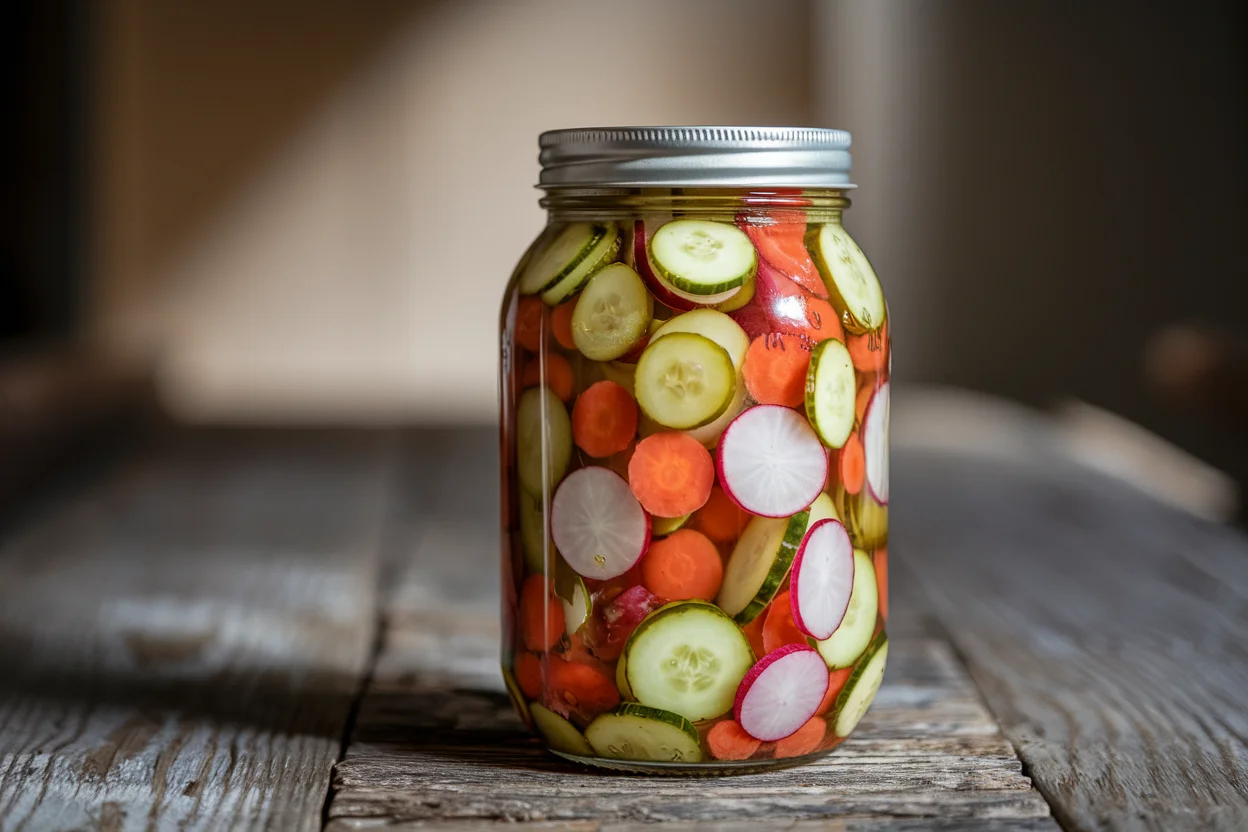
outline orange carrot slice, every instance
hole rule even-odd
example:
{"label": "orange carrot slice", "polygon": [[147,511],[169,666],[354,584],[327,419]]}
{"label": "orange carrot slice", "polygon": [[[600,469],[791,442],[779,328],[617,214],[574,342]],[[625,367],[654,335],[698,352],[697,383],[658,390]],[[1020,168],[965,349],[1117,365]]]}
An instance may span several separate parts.
{"label": "orange carrot slice", "polygon": [[546,651],[555,646],[563,636],[565,627],[563,605],[554,594],[552,584],[543,575],[531,575],[522,586],[519,608],[523,641],[526,648],[536,652]]}
{"label": "orange carrot slice", "polygon": [[746,234],[751,238],[763,259],[807,291],[820,298],[828,298],[827,289],[805,245],[806,222],[803,217],[799,222],[779,222],[773,225],[745,225]]}
{"label": "orange carrot slice", "polygon": [[[569,362],[562,356],[553,352],[549,352],[545,355],[546,383],[559,399],[565,403],[571,400],[574,386],[573,370]],[[527,362],[522,375],[522,387],[534,386],[542,383],[541,374],[541,363],[537,357]]]}
{"label": "orange carrot slice", "polygon": [[880,548],[874,551],[873,559],[878,589],[878,605],[881,616],[886,620],[888,616],[888,554],[886,548]]}
{"label": "orange carrot slice", "polygon": [[569,662],[557,656],[549,656],[547,668],[547,687],[546,706],[566,718],[574,711],[585,719],[589,719],[620,704],[620,697],[613,680],[601,671],[587,664]]}
{"label": "orange carrot slice", "polygon": [[570,301],[555,307],[551,315],[551,327],[555,338],[561,347],[567,350],[575,350],[575,344],[572,333],[571,321],[576,301]]}
{"label": "orange carrot slice", "polygon": [[719,590],[723,575],[723,565],[716,546],[702,533],[686,528],[677,531],[665,538],[652,543],[641,562],[644,586],[653,594],[668,601],[696,599],[710,601],[714,599]]}
{"label": "orange carrot slice", "polygon": [[860,425],[865,417],[865,410],[876,388],[876,380],[874,376],[867,376],[861,382],[855,400],[855,412],[857,421]]}
{"label": "orange carrot slice", "polygon": [[872,373],[879,372],[885,368],[888,355],[888,325],[887,321],[876,331],[851,336],[846,344],[855,368],[864,373]]}
{"label": "orange carrot slice", "polygon": [[826,724],[824,720],[816,716],[807,721],[793,734],[777,742],[775,752],[775,758],[785,758],[801,756],[812,753],[817,750],[822,741],[826,731]]}
{"label": "orange carrot slice", "polygon": [[542,692],[542,673],[540,661],[536,655],[528,652],[521,652],[515,656],[514,672],[517,682],[525,696],[532,700],[540,700]]}
{"label": "orange carrot slice", "polygon": [[518,303],[514,331],[516,341],[526,349],[535,354],[541,349],[546,322],[545,317],[545,306],[537,297],[522,297]]}
{"label": "orange carrot slice", "polygon": [[662,517],[679,517],[699,509],[708,501],[714,481],[714,468],[709,451],[696,440],[682,432],[672,431],[654,434],[640,441],[629,464],[629,483],[635,496],[649,513]]}
{"label": "orange carrot slice", "polygon": [[811,351],[799,336],[775,333],[754,338],[747,351],[743,366],[743,376],[747,389],[752,397],[760,403],[796,407],[804,402],[806,377],[810,362]]}
{"label": "orange carrot slice", "polygon": [[854,668],[852,667],[829,671],[829,686],[824,698],[816,711],[816,715],[823,715],[829,711],[850,677]]}
{"label": "orange carrot slice", "polygon": [[760,613],[748,624],[743,627],[742,631],[750,645],[756,657],[761,658],[767,652],[764,648],[763,635],[763,631],[765,623],[766,615]]}
{"label": "orange carrot slice", "polygon": [[693,518],[692,526],[701,531],[712,540],[721,543],[731,542],[736,540],[744,529],[749,520],[749,515],[738,507],[719,486],[714,486],[706,503]]}
{"label": "orange carrot slice", "polygon": [[763,644],[765,652],[769,653],[788,644],[807,644],[807,638],[796,626],[792,617],[790,594],[788,589],[774,597],[768,609],[763,629]]}
{"label": "orange carrot slice", "polygon": [[724,720],[712,726],[706,737],[707,743],[712,756],[720,760],[745,760],[752,756],[762,743],[744,731],[738,723],[733,720]]}
{"label": "orange carrot slice", "polygon": [[839,468],[842,482],[847,493],[856,495],[861,491],[865,476],[865,458],[863,446],[857,431],[850,435],[839,455]]}
{"label": "orange carrot slice", "polygon": [[591,457],[604,458],[620,452],[628,448],[636,433],[638,422],[638,408],[633,398],[624,387],[612,381],[604,380],[591,385],[576,399],[571,418],[574,443]]}

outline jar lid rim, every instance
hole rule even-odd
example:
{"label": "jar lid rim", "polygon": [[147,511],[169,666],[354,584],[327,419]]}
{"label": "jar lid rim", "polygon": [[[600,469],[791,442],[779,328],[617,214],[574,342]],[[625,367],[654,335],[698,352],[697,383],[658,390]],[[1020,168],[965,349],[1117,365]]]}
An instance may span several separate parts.
{"label": "jar lid rim", "polygon": [[687,186],[730,187],[806,187],[851,188],[851,135],[848,131],[824,128],[768,126],[689,126],[629,126],[561,129],[544,132],[539,137],[541,172],[538,188]]}

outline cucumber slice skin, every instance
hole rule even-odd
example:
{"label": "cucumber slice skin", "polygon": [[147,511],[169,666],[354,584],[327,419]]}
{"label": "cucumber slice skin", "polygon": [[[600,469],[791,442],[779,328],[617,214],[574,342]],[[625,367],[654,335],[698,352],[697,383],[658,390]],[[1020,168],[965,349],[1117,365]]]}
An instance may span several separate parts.
{"label": "cucumber slice skin", "polygon": [[526,389],[519,398],[516,411],[516,438],[517,472],[521,486],[533,497],[540,499],[544,491],[552,490],[563,477],[571,460],[571,421],[565,406],[547,386]]}
{"label": "cucumber slice skin", "polygon": [[622,653],[617,663],[615,679],[617,687],[622,699],[626,701],[636,701],[628,682],[627,675],[627,665],[625,657]]}
{"label": "cucumber slice skin", "polygon": [[681,517],[671,518],[652,517],[652,538],[658,538],[667,536],[675,532],[684,527],[692,516],[692,512]]}
{"label": "cucumber slice skin", "polygon": [[812,352],[806,380],[805,407],[807,418],[822,442],[829,448],[836,449],[842,448],[854,429],[856,380],[851,356],[843,343],[834,339],[827,339],[816,344]]}
{"label": "cucumber slice skin", "polygon": [[[756,661],[747,638],[733,621],[716,605],[701,601],[680,601],[667,604],[652,613],[634,630],[623,648],[622,661],[626,662],[626,679],[632,695],[643,704],[680,714],[691,721],[714,718],[731,710],[741,681]],[[676,659],[672,653],[680,653],[696,666],[709,657],[717,674],[709,683],[692,692],[664,683],[664,668]],[[696,629],[700,629],[700,639],[694,644],[681,643]],[[691,645],[711,655],[688,656]]]}
{"label": "cucumber slice skin", "polygon": [[880,632],[870,645],[837,698],[832,709],[834,734],[839,737],[848,736],[854,729],[874,699],[883,677],[888,653],[888,640],[885,632]]}
{"label": "cucumber slice skin", "polygon": [[883,324],[887,316],[887,309],[882,288],[871,264],[856,242],[839,223],[829,223],[822,225],[809,227],[805,237],[805,243],[829,293],[829,301],[841,314],[842,324],[846,330],[856,334],[875,330]]}
{"label": "cucumber slice skin", "polygon": [[581,732],[570,722],[537,702],[531,702],[528,706],[532,719],[537,731],[551,749],[581,756],[593,756],[594,750]]}
{"label": "cucumber slice skin", "polygon": [[877,623],[879,606],[878,585],[872,558],[867,552],[859,549],[854,551],[854,580],[849,604],[840,627],[827,639],[814,641],[814,645],[831,669],[841,669],[855,665],[870,647]]}
{"label": "cucumber slice skin", "polygon": [[712,309],[699,309],[677,315],[668,320],[651,335],[652,342],[662,337],[680,332],[691,333],[703,336],[720,346],[729,354],[735,369],[739,372],[743,365],[746,353],[751,343],[749,338],[739,324],[726,314]]}
{"label": "cucumber slice skin", "polygon": [[618,253],[621,243],[619,235],[612,226],[602,238],[588,252],[583,262],[566,274],[560,281],[541,293],[541,299],[548,306],[556,306],[583,289],[597,272],[614,262]]}
{"label": "cucumber slice skin", "polygon": [[[757,253],[747,235],[733,224],[691,219],[676,219],[658,228],[646,243],[649,260],[656,272],[675,289],[694,296],[714,296],[739,288],[756,272],[758,259]],[[724,302],[725,297],[711,302]]]}
{"label": "cucumber slice skin", "polygon": [[548,231],[549,236],[538,249],[534,251],[520,271],[518,287],[522,295],[533,295],[549,290],[576,269],[609,232],[608,225],[586,222],[578,222]]}
{"label": "cucumber slice skin", "polygon": [[586,729],[585,736],[597,755],[604,758],[651,762],[697,763],[702,761],[703,755],[697,730],[689,720],[677,714],[660,709],[631,703],[627,703],[597,717]]}
{"label": "cucumber slice skin", "polygon": [[[774,598],[787,577],[794,558],[808,527],[810,511],[803,510],[789,518],[772,518],[756,517],[750,520],[737,542],[725,568],[723,581],[717,603],[740,626],[748,625],[764,611]],[[774,555],[761,582],[746,599],[751,590],[753,572],[743,560],[753,546],[766,547],[764,555],[774,551]]]}
{"label": "cucumber slice skin", "polygon": [[577,348],[585,357],[597,361],[612,361],[626,355],[647,333],[653,314],[653,300],[640,276],[625,264],[610,264],[593,275],[578,299],[572,317],[572,335]]}
{"label": "cucumber slice skin", "polygon": [[[664,427],[679,430],[691,429],[712,423],[728,408],[736,392],[737,376],[731,357],[722,347],[705,337],[694,333],[679,332],[653,340],[642,353],[637,365],[634,383],[638,404],[645,415]],[[694,373],[700,389],[678,396],[667,394],[673,374],[687,376]],[[678,383],[687,384],[683,378],[678,378]]]}
{"label": "cucumber slice skin", "polygon": [[583,579],[560,557],[556,562],[556,568],[554,584],[556,596],[559,598],[564,611],[565,631],[570,638],[589,620],[593,610],[592,597]]}
{"label": "cucumber slice skin", "polygon": [[528,573],[535,574],[543,574],[546,570],[546,552],[554,552],[554,546],[546,527],[547,523],[540,499],[533,496],[524,488],[518,493],[520,534],[525,566]]}

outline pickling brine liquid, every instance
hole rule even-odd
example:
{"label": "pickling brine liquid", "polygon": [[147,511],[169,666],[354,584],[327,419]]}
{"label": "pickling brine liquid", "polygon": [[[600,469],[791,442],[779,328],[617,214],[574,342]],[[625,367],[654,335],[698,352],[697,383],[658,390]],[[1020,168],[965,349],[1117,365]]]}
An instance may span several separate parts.
{"label": "pickling brine liquid", "polygon": [[518,266],[502,309],[503,672],[518,711],[551,751],[578,761],[628,770],[685,773],[784,766],[833,749],[856,727],[880,686],[886,660],[889,386],[890,354],[886,302],[871,264],[841,223],[843,194],[655,191],[629,197],[591,195],[553,218]]}

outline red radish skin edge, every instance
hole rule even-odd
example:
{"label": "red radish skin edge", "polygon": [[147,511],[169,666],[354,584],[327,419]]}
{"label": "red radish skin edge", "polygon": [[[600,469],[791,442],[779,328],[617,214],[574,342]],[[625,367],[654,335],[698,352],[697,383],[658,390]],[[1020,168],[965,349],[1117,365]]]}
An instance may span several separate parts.
{"label": "red radish skin edge", "polygon": [[679,312],[690,311],[699,307],[698,305],[679,296],[670,291],[654,272],[649,262],[644,221],[638,220],[634,223],[633,252],[635,263],[635,269],[642,278],[647,287],[659,302]]}
{"label": "red radish skin edge", "polygon": [[[790,603],[792,616],[795,626],[805,635],[820,640],[830,638],[837,628],[848,610],[851,592],[846,594],[845,604],[839,615],[837,627],[823,634],[817,633],[808,627],[800,612],[798,601],[801,569],[808,544],[817,531],[828,524],[834,524],[844,530],[844,526],[837,520],[829,518],[817,522],[808,530],[794,558],[790,573]],[[849,558],[850,565],[849,584],[852,589],[856,566],[851,543]]]}
{"label": "red radish skin edge", "polygon": [[[822,658],[814,648],[799,644],[789,644],[768,653],[749,670],[738,687],[733,710],[734,718],[749,735],[765,742],[781,740],[795,732],[814,716],[826,693],[830,678]],[[781,736],[760,736],[750,730],[743,718],[744,704],[754,686],[768,669],[778,661],[797,653],[810,653],[821,662],[823,684],[816,697],[811,693],[812,701],[808,711],[800,721],[794,719],[795,725],[792,731]]]}
{"label": "red radish skin edge", "polygon": [[794,513],[808,508],[818,497],[826,485],[829,468],[829,459],[828,450],[820,443],[820,449],[823,455],[824,465],[824,475],[813,489],[811,496],[802,507],[793,512],[776,514],[763,514],[744,505],[734,492],[724,470],[723,452],[731,431],[744,416],[759,408],[774,408],[791,412],[797,412],[781,405],[758,404],[744,409],[730,422],[721,435],[715,449],[715,464],[718,481],[725,494],[737,507],[751,515],[776,519],[790,517]]}
{"label": "red radish skin edge", "polygon": [[[652,520],[650,514],[643,509],[638,502],[638,507],[643,517],[644,523],[644,533],[638,553],[628,566],[609,576],[581,576],[596,580],[610,580],[626,573],[637,565],[648,549],[651,541],[652,533]],[[560,488],[567,484],[570,479],[583,472],[601,470],[609,473],[624,483],[630,497],[632,497],[631,488],[628,487],[627,480],[610,469],[599,466],[592,466],[572,472],[560,484]],[[554,535],[554,501],[552,497],[551,506],[551,529],[552,539]],[[572,570],[576,571],[574,565]]]}
{"label": "red radish skin edge", "polygon": [[[885,381],[880,387],[873,391],[865,409],[863,422],[864,426],[863,434],[864,464],[864,478],[866,487],[870,495],[878,505],[887,506],[889,502],[888,495],[881,499],[869,475],[870,468],[866,464],[867,460],[866,455],[869,443],[865,428],[870,422],[872,410],[883,391],[889,390],[889,382]],[[887,479],[888,473],[886,469],[884,475]],[[883,441],[887,442],[888,438],[884,437]],[[891,390],[890,392],[890,406],[891,404]]]}

